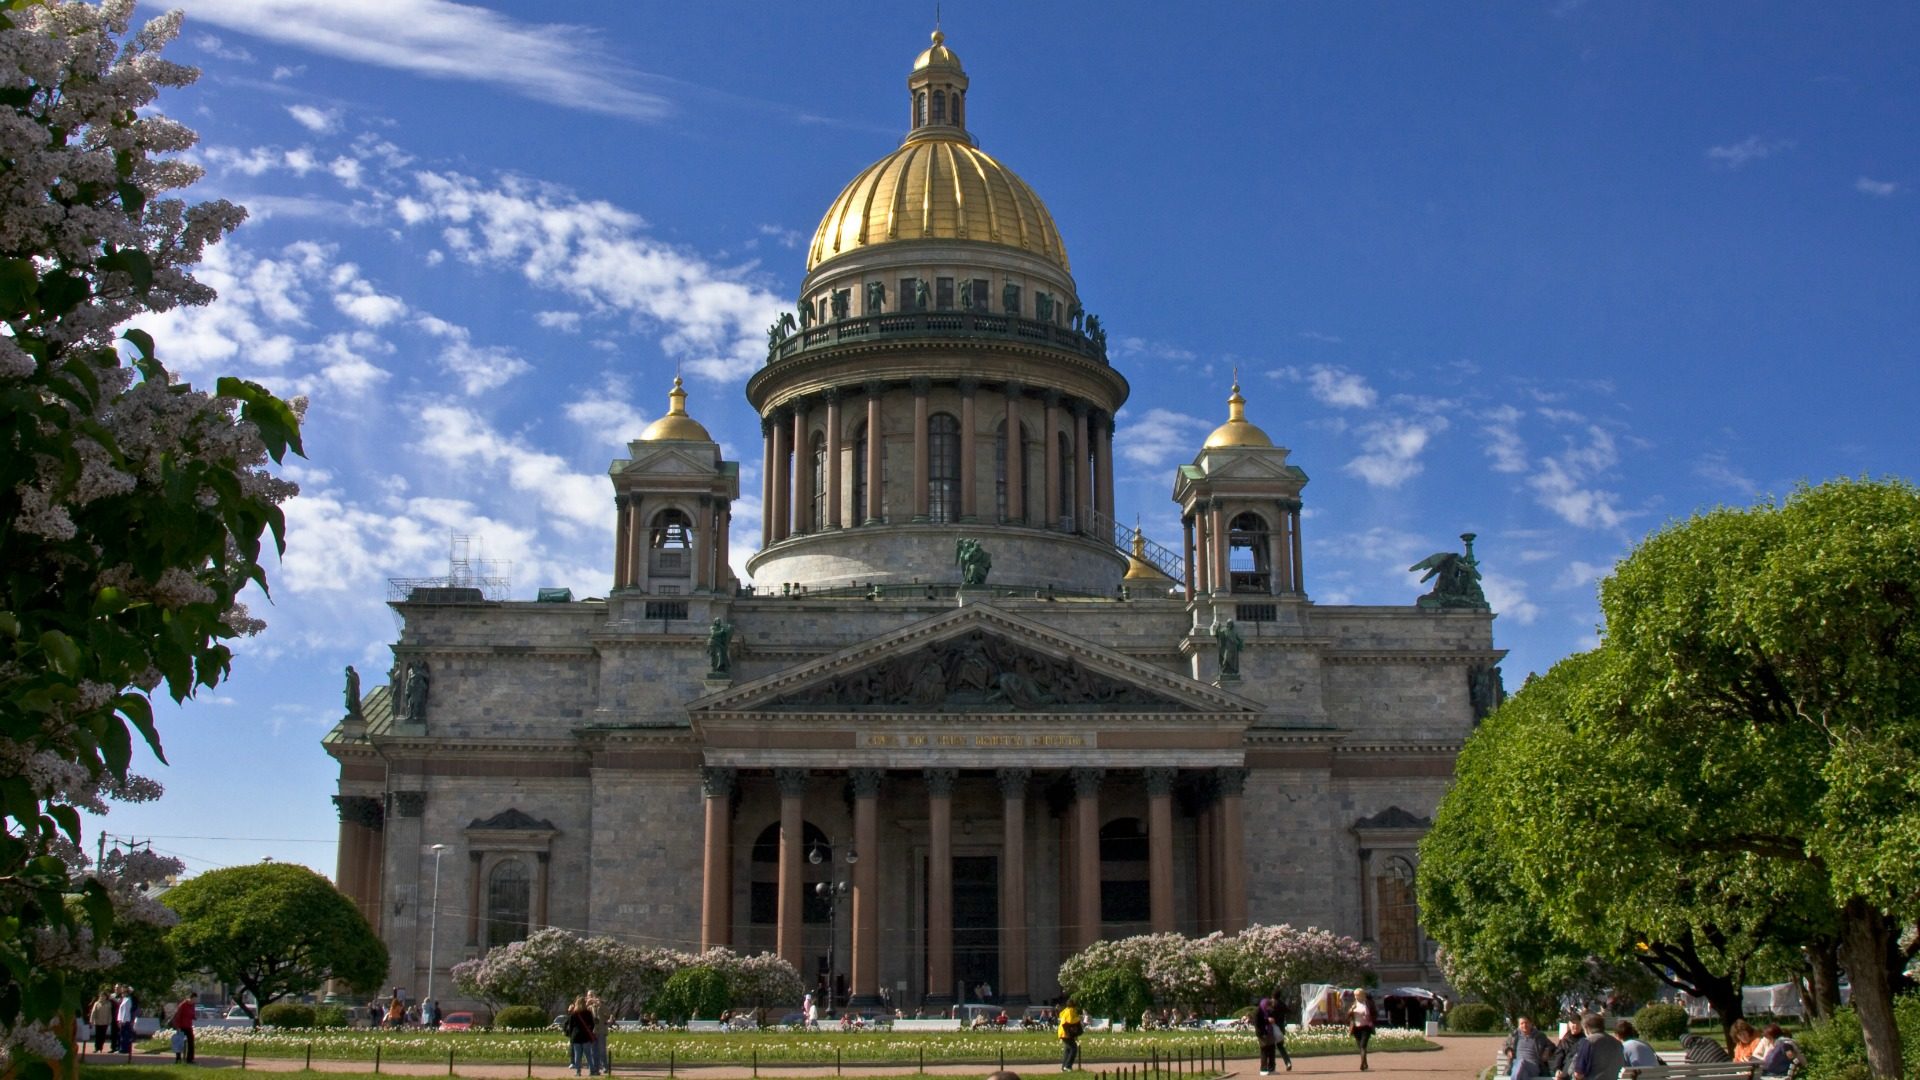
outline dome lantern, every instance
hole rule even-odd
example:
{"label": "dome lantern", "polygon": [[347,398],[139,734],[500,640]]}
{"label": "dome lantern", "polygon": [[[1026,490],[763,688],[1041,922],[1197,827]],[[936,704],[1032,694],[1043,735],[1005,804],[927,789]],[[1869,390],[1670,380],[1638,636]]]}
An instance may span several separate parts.
{"label": "dome lantern", "polygon": [[957,135],[970,141],[965,128],[964,105],[968,79],[956,54],[946,47],[944,33],[936,28],[932,35],[932,45],[917,57],[908,79],[910,106],[909,139],[924,133],[949,138]]}
{"label": "dome lantern", "polygon": [[1236,375],[1229,399],[1229,419],[1209,435],[1204,444],[1205,449],[1255,447],[1268,448],[1274,445],[1268,435],[1261,429],[1245,419],[1245,401]]}
{"label": "dome lantern", "polygon": [[667,413],[648,426],[639,437],[640,442],[679,441],[712,442],[711,436],[704,426],[690,416],[685,407],[686,395],[681,378],[676,374],[672,389],[669,393],[670,407]]}

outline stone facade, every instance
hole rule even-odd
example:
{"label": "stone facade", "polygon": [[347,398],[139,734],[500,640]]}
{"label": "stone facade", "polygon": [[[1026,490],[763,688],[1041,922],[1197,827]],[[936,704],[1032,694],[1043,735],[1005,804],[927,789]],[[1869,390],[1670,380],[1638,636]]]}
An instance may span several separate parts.
{"label": "stone facade", "polygon": [[[919,231],[895,240],[868,230],[842,255],[817,236],[798,326],[775,330],[767,364],[746,387],[764,431],[763,542],[738,581],[726,546],[740,472],[685,409],[685,390],[609,471],[618,530],[606,597],[568,602],[488,602],[469,589],[421,589],[402,602],[393,680],[324,740],[340,767],[341,884],[379,928],[394,957],[390,982],[454,998],[447,967],[545,925],[660,946],[777,951],[857,1007],[941,1005],[984,981],[1008,1004],[1053,998],[1059,962],[1093,939],[1153,931],[1208,932],[1277,921],[1330,928],[1377,944],[1382,978],[1396,985],[1440,982],[1411,903],[1419,839],[1497,677],[1489,610],[1315,605],[1299,538],[1305,473],[1246,416],[1237,385],[1227,420],[1172,479],[1185,530],[1177,553],[1113,526],[1112,421],[1129,388],[1106,363],[1103,330],[1082,308],[1056,236],[993,230],[928,192]],[[1019,314],[945,310],[950,278],[1022,291]],[[908,79],[914,93],[965,86],[956,58],[936,41]],[[946,123],[916,122],[900,155],[967,139],[957,99]],[[985,582],[964,583],[957,549],[971,539],[992,556]],[[902,283],[931,280],[930,307],[901,306]],[[424,701],[410,707],[401,672],[424,672]],[[815,893],[845,881],[844,900]]]}

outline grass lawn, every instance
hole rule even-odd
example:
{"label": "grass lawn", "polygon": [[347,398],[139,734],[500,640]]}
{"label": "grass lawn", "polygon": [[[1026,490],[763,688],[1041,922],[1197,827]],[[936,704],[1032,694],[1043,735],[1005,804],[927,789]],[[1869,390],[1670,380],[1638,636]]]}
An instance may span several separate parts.
{"label": "grass lawn", "polygon": [[[1048,1032],[967,1033],[963,1032],[859,1033],[778,1031],[692,1034],[669,1032],[614,1032],[609,1050],[615,1062],[699,1064],[896,1064],[981,1063],[1058,1061],[1059,1042]],[[563,1064],[567,1058],[566,1040],[557,1032],[475,1032],[328,1030],[209,1030],[197,1033],[197,1053],[206,1057],[257,1058],[303,1058],[310,1050],[314,1060],[373,1061],[377,1050],[383,1062],[446,1062],[451,1050],[457,1063],[508,1063]],[[1174,1056],[1247,1058],[1258,1053],[1251,1034],[1196,1032],[1090,1032],[1081,1040],[1082,1058],[1088,1065]],[[1351,1053],[1354,1047],[1344,1028],[1322,1028],[1290,1036],[1287,1047],[1296,1056]],[[1375,1051],[1435,1049],[1418,1031],[1383,1028],[1372,1042]],[[166,1047],[165,1040],[152,1040],[144,1046],[156,1050]]]}

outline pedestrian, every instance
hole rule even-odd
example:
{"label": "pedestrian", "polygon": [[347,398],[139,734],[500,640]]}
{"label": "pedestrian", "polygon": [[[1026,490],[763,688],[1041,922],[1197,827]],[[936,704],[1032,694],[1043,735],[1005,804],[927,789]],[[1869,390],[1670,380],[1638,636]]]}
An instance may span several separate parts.
{"label": "pedestrian", "polygon": [[397,1030],[406,1026],[406,1003],[399,988],[395,988],[386,1011],[386,1027]]}
{"label": "pedestrian", "polygon": [[590,1067],[591,1075],[598,1076],[598,1069],[593,1066],[593,1045],[595,1034],[594,1016],[583,997],[575,999],[569,1009],[563,1027],[568,1039],[571,1066],[576,1076],[581,1074],[583,1064]]}
{"label": "pedestrian", "polygon": [[1370,993],[1366,988],[1355,989],[1353,1005],[1348,1009],[1350,1032],[1360,1051],[1359,1071],[1368,1071],[1368,1048],[1375,1029],[1375,1012]]}
{"label": "pedestrian", "polygon": [[1563,1023],[1560,1037],[1550,1058],[1551,1069],[1555,1080],[1570,1080],[1576,1058],[1585,1041],[1584,1028],[1577,1019]]}
{"label": "pedestrian", "polygon": [[1067,1072],[1077,1068],[1079,1053],[1078,1042],[1084,1031],[1084,1021],[1082,1012],[1073,999],[1069,998],[1059,1013],[1057,1035],[1062,1044],[1061,1072]]}
{"label": "pedestrian", "polygon": [[197,1003],[197,993],[189,991],[174,1010],[170,1023],[174,1031],[173,1042],[176,1064],[181,1064],[183,1051],[185,1064],[195,1063],[195,1044],[194,1025]]}
{"label": "pedestrian", "polygon": [[1252,1019],[1260,1049],[1260,1074],[1264,1076],[1273,1074],[1276,1056],[1285,1063],[1286,1070],[1291,1072],[1291,1060],[1285,1044],[1285,1027],[1283,1018],[1278,1012],[1273,997],[1261,998]]}
{"label": "pedestrian", "polygon": [[1582,1020],[1587,1039],[1574,1062],[1574,1080],[1617,1080],[1624,1062],[1624,1048],[1619,1040],[1606,1032],[1602,1016],[1588,1012]]}
{"label": "pedestrian", "polygon": [[101,1052],[112,1029],[114,1014],[110,993],[104,987],[96,996],[90,1009],[89,1017],[95,1054]]}
{"label": "pedestrian", "polygon": [[593,1056],[592,1066],[596,1072],[611,1072],[608,1060],[608,1038],[611,1022],[610,1011],[594,990],[589,990],[584,1000],[595,1019],[595,1036],[593,1044]]}
{"label": "pedestrian", "polygon": [[123,985],[116,1009],[116,1041],[115,1052],[131,1055],[138,1004],[137,998],[130,987]]}

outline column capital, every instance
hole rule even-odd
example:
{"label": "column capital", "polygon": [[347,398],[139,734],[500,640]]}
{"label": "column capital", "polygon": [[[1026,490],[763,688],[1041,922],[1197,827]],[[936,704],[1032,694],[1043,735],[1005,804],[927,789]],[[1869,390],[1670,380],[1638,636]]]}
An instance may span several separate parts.
{"label": "column capital", "polygon": [[760,421],[763,437],[769,439],[777,425],[775,418],[772,412],[761,417]]}
{"label": "column capital", "polygon": [[837,387],[830,387],[821,392],[819,396],[824,403],[830,406],[839,404],[843,397],[843,393],[841,389]]}
{"label": "column capital", "polygon": [[393,807],[396,816],[403,818],[418,818],[422,816],[427,796],[425,791],[397,791],[392,793]]}
{"label": "column capital", "polygon": [[960,392],[964,397],[972,397],[977,391],[981,383],[979,379],[974,377],[965,377],[958,380],[957,385]]}
{"label": "column capital", "polygon": [[380,799],[368,796],[336,795],[332,797],[340,822],[378,829],[383,826],[384,810]]}
{"label": "column capital", "polygon": [[468,853],[471,865],[477,870],[484,857],[484,852],[476,850],[470,850]]}
{"label": "column capital", "polygon": [[1241,797],[1244,793],[1245,784],[1249,770],[1241,767],[1220,767],[1214,770],[1214,779],[1217,793],[1223,797]]}
{"label": "column capital", "polygon": [[887,387],[887,383],[883,380],[869,380],[862,383],[862,388],[867,395],[877,397],[884,393]]}
{"label": "column capital", "polygon": [[780,794],[784,797],[802,797],[805,793],[809,778],[808,770],[801,768],[775,768],[774,774]]}
{"label": "column capital", "polygon": [[1064,399],[1063,393],[1055,388],[1047,388],[1041,392],[1041,398],[1044,404],[1051,408],[1058,407]]}
{"label": "column capital", "polygon": [[913,393],[917,396],[925,396],[931,391],[932,379],[926,376],[914,376],[909,381],[909,385]]}
{"label": "column capital", "polygon": [[1079,767],[1071,770],[1071,777],[1076,796],[1082,798],[1096,797],[1104,774],[1104,769],[1089,767]]}
{"label": "column capital", "polygon": [[1178,777],[1178,770],[1170,767],[1151,767],[1144,770],[1145,783],[1147,792],[1151,797],[1159,797],[1171,795]]}
{"label": "column capital", "polygon": [[1012,398],[1016,398],[1022,396],[1025,390],[1024,384],[1017,380],[1009,379],[1004,386],[1004,392],[1007,397]]}
{"label": "column capital", "polygon": [[996,778],[1003,797],[1009,799],[1024,798],[1032,775],[1031,770],[1026,768],[1003,768],[996,771]]}
{"label": "column capital", "polygon": [[928,768],[923,771],[929,796],[940,798],[951,797],[958,770],[951,768]]}
{"label": "column capital", "polygon": [[1091,414],[1091,408],[1087,402],[1081,399],[1076,399],[1071,402],[1070,411],[1077,420],[1084,420]]}
{"label": "column capital", "polygon": [[790,405],[783,404],[772,409],[768,415],[774,424],[783,426],[791,421],[794,410]]}
{"label": "column capital", "polygon": [[856,798],[874,798],[878,796],[884,774],[883,770],[872,768],[858,768],[850,770],[850,782]]}
{"label": "column capital", "polygon": [[728,797],[733,793],[736,781],[736,771],[733,767],[703,766],[700,770],[704,795],[709,798],[717,798]]}

